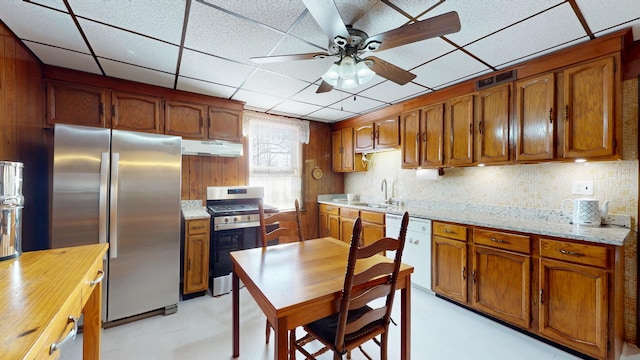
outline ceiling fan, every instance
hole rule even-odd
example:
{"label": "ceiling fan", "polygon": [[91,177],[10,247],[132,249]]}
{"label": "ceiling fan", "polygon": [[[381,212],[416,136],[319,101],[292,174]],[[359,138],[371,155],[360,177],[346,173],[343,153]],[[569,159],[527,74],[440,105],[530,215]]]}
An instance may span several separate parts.
{"label": "ceiling fan", "polygon": [[369,36],[363,31],[344,24],[333,0],[302,0],[311,15],[329,38],[329,43],[326,52],[257,57],[250,58],[253,62],[261,64],[295,60],[323,59],[329,57],[339,58],[322,77],[323,80],[316,93],[328,92],[335,87],[343,89],[352,89],[371,80],[376,74],[400,85],[404,85],[414,79],[416,75],[374,56],[366,56],[370,52],[385,50],[419,41],[452,33],[459,31],[461,27],[458,14],[454,11],[413,23],[373,36]]}

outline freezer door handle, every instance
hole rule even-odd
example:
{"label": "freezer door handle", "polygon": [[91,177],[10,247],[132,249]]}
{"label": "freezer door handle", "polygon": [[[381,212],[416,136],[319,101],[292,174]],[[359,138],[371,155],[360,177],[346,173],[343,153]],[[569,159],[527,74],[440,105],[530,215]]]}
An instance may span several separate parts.
{"label": "freezer door handle", "polygon": [[109,152],[101,152],[100,174],[99,195],[99,243],[103,244],[107,242],[107,201],[108,191],[107,191],[109,171]]}
{"label": "freezer door handle", "polygon": [[110,258],[114,259],[118,257],[117,253],[118,249],[117,214],[118,193],[119,173],[119,153],[112,153],[111,170],[110,206],[110,237],[109,241],[110,245]]}

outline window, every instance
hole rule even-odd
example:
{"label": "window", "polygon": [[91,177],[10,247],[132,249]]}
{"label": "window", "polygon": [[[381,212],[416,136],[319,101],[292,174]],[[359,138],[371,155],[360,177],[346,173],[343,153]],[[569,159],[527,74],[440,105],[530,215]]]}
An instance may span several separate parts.
{"label": "window", "polygon": [[309,133],[308,121],[303,121],[281,117],[245,111],[243,127],[248,137],[249,149],[249,184],[253,186],[263,186],[265,190],[264,203],[282,209],[293,209],[295,198],[302,202],[302,143],[308,143]]}

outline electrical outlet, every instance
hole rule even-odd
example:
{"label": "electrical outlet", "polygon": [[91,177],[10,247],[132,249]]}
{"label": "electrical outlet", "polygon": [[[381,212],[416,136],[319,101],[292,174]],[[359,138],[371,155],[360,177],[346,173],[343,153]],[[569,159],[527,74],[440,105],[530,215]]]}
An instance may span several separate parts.
{"label": "electrical outlet", "polygon": [[593,195],[593,181],[591,180],[584,180],[580,181],[573,181],[572,186],[572,194],[581,195]]}

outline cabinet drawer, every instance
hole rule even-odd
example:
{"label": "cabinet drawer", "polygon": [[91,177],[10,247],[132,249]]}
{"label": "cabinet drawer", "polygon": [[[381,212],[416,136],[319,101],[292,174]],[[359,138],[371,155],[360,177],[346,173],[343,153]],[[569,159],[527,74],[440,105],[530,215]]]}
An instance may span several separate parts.
{"label": "cabinet drawer", "polygon": [[340,216],[343,217],[353,219],[357,219],[359,215],[359,210],[348,208],[341,208],[340,212]]}
{"label": "cabinet drawer", "polygon": [[587,265],[596,266],[604,268],[608,267],[609,249],[604,246],[567,242],[560,240],[544,239],[540,239],[540,255],[543,257],[576,263]]}
{"label": "cabinet drawer", "polygon": [[[87,274],[81,283],[81,295],[82,307],[86,304],[94,289],[96,285],[92,285],[91,282],[98,279],[102,276],[102,281],[104,285],[104,262],[102,259],[98,259],[92,266],[88,271]],[[105,289],[103,286],[103,291]]]}
{"label": "cabinet drawer", "polygon": [[530,252],[530,238],[527,236],[513,234],[481,229],[473,229],[473,240],[474,244],[483,245],[507,250],[527,254]]}
{"label": "cabinet drawer", "polygon": [[361,211],[360,214],[361,220],[364,222],[373,223],[383,225],[385,224],[385,213],[375,212]]}
{"label": "cabinet drawer", "polygon": [[467,240],[467,230],[465,226],[446,223],[437,222],[433,221],[433,235],[445,237],[458,240],[465,241]]}
{"label": "cabinet drawer", "polygon": [[[44,341],[41,345],[36,353],[34,358],[41,359],[51,358],[56,360],[60,355],[60,350],[56,350],[53,354],[49,355],[50,347],[53,343],[59,343],[65,338],[73,328],[73,322],[69,320],[69,317],[73,317],[79,319],[82,311],[82,306],[80,292],[78,287],[60,309],[56,316],[51,321],[43,334]],[[72,344],[67,343],[62,346],[68,349]]]}
{"label": "cabinet drawer", "polygon": [[339,210],[340,208],[336,206],[325,204],[320,204],[319,209],[320,212],[326,213],[332,215],[339,215]]}
{"label": "cabinet drawer", "polygon": [[209,225],[209,220],[205,219],[203,220],[191,220],[187,221],[188,233],[189,235],[196,234],[203,234],[207,232]]}

